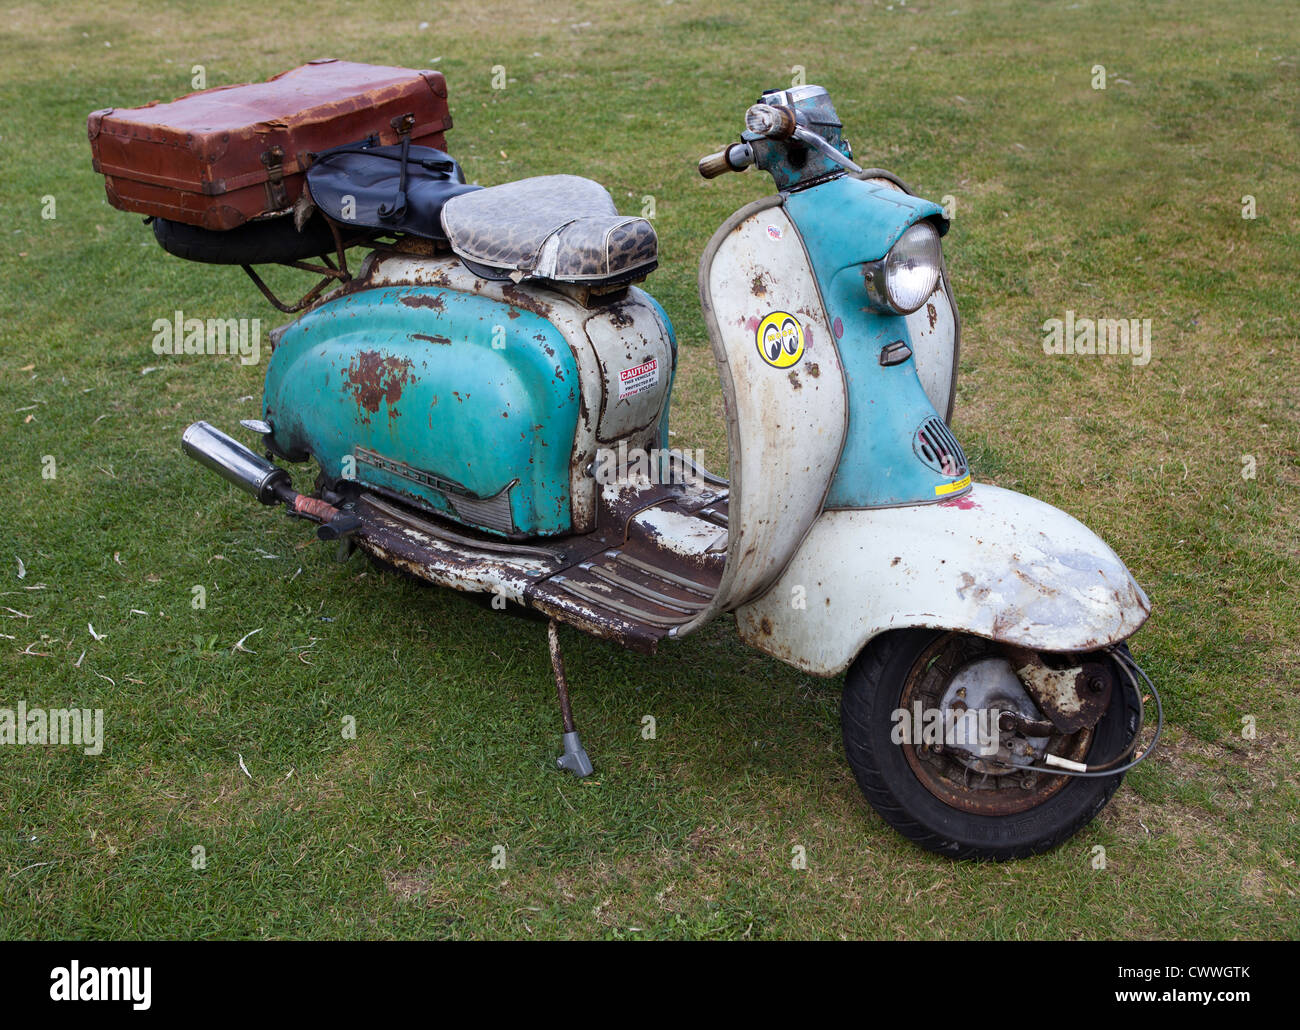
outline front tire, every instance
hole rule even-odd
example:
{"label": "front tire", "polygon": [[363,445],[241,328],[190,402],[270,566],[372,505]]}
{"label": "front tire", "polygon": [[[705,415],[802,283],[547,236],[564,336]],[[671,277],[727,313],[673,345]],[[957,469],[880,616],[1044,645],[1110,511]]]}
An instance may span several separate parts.
{"label": "front tire", "polygon": [[[969,635],[927,630],[904,630],[878,636],[864,650],[848,672],[842,699],[842,728],[847,759],[868,802],[894,829],[923,848],[956,859],[1011,860],[1055,849],[1093,819],[1119,787],[1124,774],[1095,778],[1062,777],[1025,772],[1000,775],[972,769],[970,757],[920,742],[898,742],[899,711],[916,711],[923,698],[932,700],[963,675],[975,684],[981,665],[984,680],[1001,675],[1015,682],[1008,663],[1005,675],[996,668],[1002,657],[996,644]],[[1045,747],[1054,754],[1098,764],[1114,757],[1132,740],[1141,720],[1131,692],[1117,679],[1108,708],[1094,728],[1071,735],[1053,734]]]}

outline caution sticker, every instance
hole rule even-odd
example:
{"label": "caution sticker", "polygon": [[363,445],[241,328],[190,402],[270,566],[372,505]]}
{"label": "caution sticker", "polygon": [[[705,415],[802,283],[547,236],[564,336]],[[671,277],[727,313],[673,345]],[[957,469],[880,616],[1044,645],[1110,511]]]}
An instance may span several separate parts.
{"label": "caution sticker", "polygon": [[619,372],[619,391],[618,395],[620,399],[640,394],[649,391],[658,384],[660,374],[657,359],[652,358],[645,362]]}
{"label": "caution sticker", "polygon": [[940,484],[935,486],[935,492],[936,496],[942,496],[960,491],[971,485],[972,480],[970,473],[962,478],[953,482],[945,484]]}

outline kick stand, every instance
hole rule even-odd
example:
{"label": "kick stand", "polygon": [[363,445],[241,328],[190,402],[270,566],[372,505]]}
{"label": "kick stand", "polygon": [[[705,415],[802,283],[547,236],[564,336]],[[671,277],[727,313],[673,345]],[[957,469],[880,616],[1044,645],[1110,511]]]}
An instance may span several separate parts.
{"label": "kick stand", "polygon": [[556,622],[553,618],[548,624],[548,641],[563,723],[562,745],[565,752],[557,759],[557,768],[571,772],[580,779],[592,774],[593,766],[576,730],[571,709],[563,661],[560,649]]}

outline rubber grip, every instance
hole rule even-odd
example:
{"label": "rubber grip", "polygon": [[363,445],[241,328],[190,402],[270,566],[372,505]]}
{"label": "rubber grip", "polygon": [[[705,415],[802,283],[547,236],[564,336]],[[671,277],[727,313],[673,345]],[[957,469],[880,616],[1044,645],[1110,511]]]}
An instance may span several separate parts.
{"label": "rubber grip", "polygon": [[296,512],[310,517],[326,524],[339,515],[338,509],[322,500],[305,495],[299,494],[294,498],[293,507]]}
{"label": "rubber grip", "polygon": [[729,146],[716,153],[707,155],[699,160],[698,167],[699,173],[703,178],[711,179],[733,170],[728,158]]}

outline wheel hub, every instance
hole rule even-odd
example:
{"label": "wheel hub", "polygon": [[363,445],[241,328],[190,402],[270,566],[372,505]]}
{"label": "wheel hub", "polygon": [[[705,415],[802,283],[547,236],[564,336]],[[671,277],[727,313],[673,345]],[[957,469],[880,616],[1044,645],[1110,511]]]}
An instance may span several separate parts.
{"label": "wheel hub", "polygon": [[907,676],[899,706],[908,713],[920,712],[943,732],[915,735],[901,743],[905,758],[925,788],[948,805],[977,814],[1004,815],[1030,810],[1064,788],[1069,780],[1029,769],[1049,753],[1079,762],[1086,754],[1093,732],[1088,728],[1067,736],[1053,729],[1046,735],[1038,734],[1034,725],[1046,722],[995,642],[958,634],[945,634],[924,651]]}
{"label": "wheel hub", "polygon": [[1002,774],[1007,766],[1027,766],[1039,761],[1047,753],[1048,736],[1032,736],[1002,727],[1004,713],[1011,712],[1030,722],[1043,722],[1042,715],[1005,659],[987,656],[967,664],[954,676],[939,702],[943,726],[952,725],[956,731],[945,744],[954,750],[954,757],[968,768],[983,773]]}

